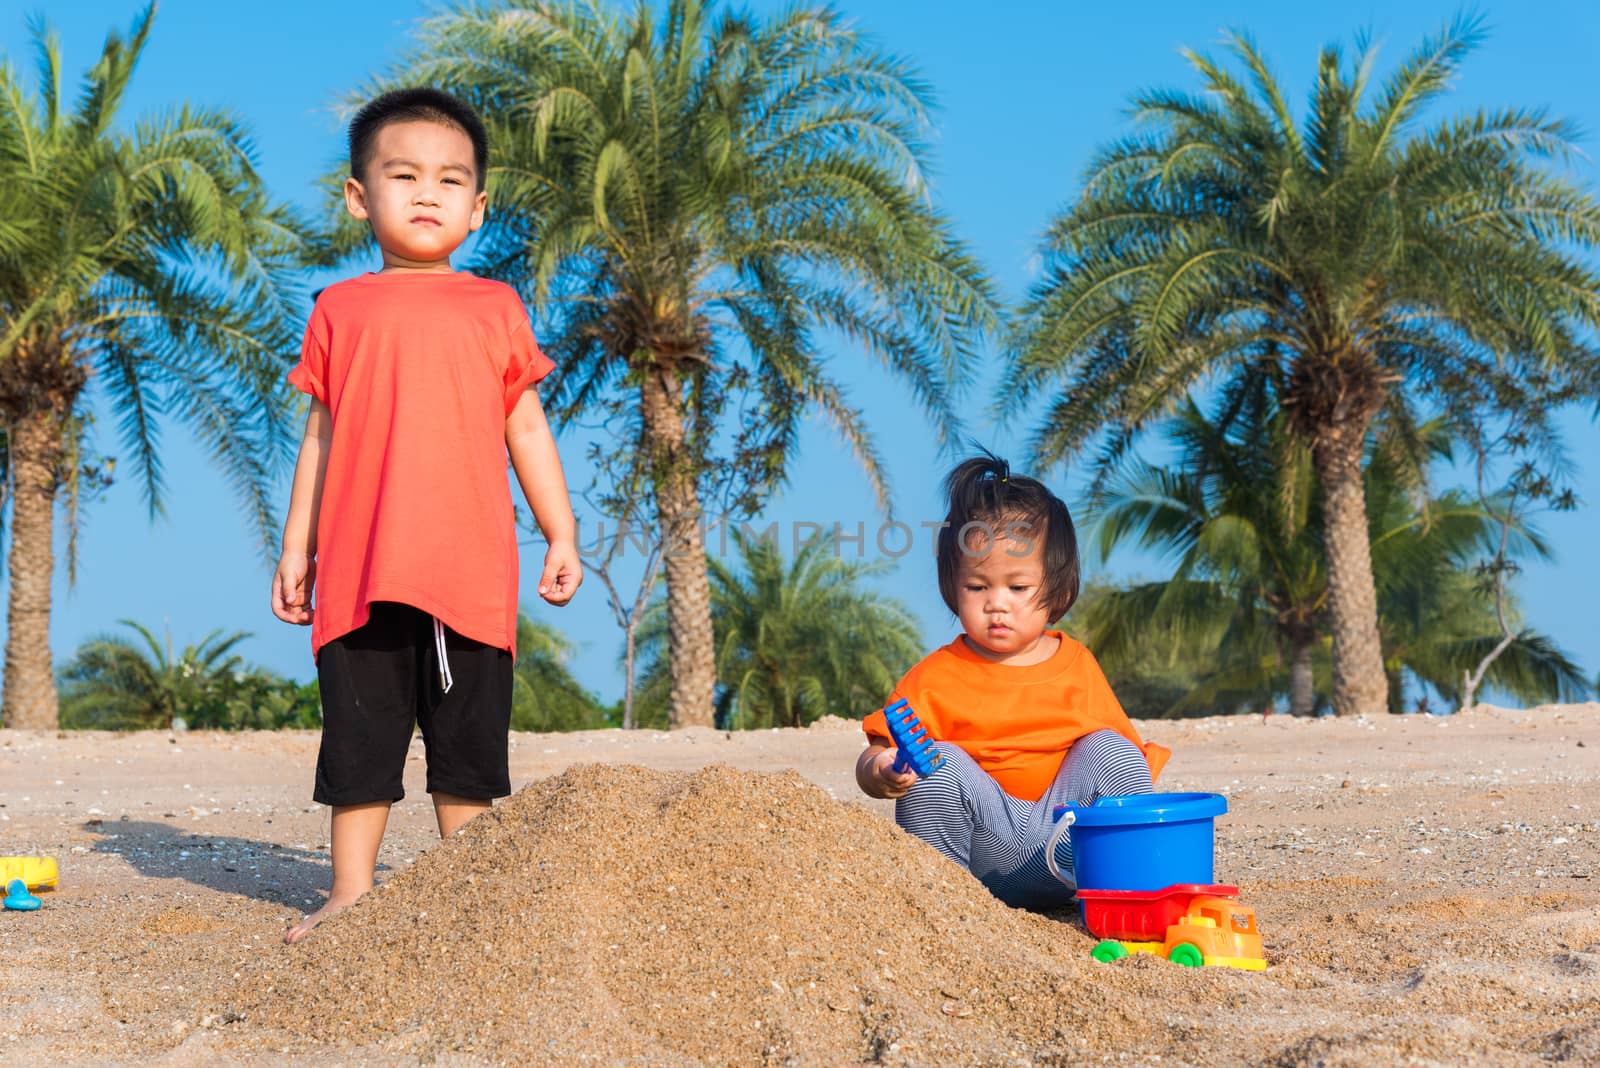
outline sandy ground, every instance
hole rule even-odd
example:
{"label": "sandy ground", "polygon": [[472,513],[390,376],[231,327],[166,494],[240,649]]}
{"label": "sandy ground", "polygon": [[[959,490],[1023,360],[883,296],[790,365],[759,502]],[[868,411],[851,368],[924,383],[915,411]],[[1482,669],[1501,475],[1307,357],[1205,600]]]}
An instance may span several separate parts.
{"label": "sandy ground", "polygon": [[441,846],[433,830],[417,745],[381,857],[381,890],[296,948],[280,944],[285,925],[318,902],[327,883],[328,811],[309,802],[315,733],[0,733],[0,853],[56,855],[64,878],[39,913],[0,912],[0,1057],[14,1064],[532,1063],[791,1064],[1600,1064],[1600,703],[1450,717],[1298,722],[1280,716],[1140,723],[1142,733],[1176,750],[1159,789],[1223,792],[1231,809],[1217,824],[1217,874],[1257,910],[1270,958],[1267,973],[1183,969],[1148,957],[1105,965],[1087,959],[1094,940],[1068,920],[1006,910],[926,847],[893,828],[891,805],[860,797],[850,774],[862,738],[853,725],[831,720],[802,731],[513,735],[512,782],[531,789]]}

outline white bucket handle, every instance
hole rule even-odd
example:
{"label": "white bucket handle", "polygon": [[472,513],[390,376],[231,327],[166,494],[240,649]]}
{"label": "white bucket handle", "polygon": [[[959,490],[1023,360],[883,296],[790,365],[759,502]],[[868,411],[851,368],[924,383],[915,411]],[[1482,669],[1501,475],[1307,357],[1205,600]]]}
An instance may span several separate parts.
{"label": "white bucket handle", "polygon": [[1056,857],[1057,848],[1063,837],[1067,835],[1075,821],[1075,809],[1069,805],[1058,820],[1056,828],[1047,843],[1045,857],[1047,866],[1052,875],[1070,889],[1076,891],[1076,881],[1061,872]]}

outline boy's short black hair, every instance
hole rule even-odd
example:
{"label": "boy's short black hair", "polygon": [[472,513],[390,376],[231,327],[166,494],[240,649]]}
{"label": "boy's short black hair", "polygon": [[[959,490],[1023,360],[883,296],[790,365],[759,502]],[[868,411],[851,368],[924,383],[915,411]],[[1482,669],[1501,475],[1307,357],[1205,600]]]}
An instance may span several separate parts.
{"label": "boy's short black hair", "polygon": [[958,570],[962,555],[986,555],[1002,537],[1030,546],[1043,538],[1043,581],[1036,599],[1047,608],[1051,622],[1062,618],[1077,599],[1080,587],[1079,557],[1075,529],[1066,505],[1039,481],[1025,476],[1013,476],[1005,460],[986,453],[961,462],[944,480],[949,507],[937,544],[937,569],[940,592],[952,613],[957,613]]}
{"label": "boy's short black hair", "polygon": [[484,124],[471,106],[450,93],[429,87],[416,87],[389,91],[371,100],[358,111],[350,124],[348,137],[351,176],[364,182],[364,169],[370,163],[378,131],[392,123],[422,121],[438,123],[458,129],[468,137],[473,147],[477,190],[481,192],[485,184],[488,152],[488,140]]}

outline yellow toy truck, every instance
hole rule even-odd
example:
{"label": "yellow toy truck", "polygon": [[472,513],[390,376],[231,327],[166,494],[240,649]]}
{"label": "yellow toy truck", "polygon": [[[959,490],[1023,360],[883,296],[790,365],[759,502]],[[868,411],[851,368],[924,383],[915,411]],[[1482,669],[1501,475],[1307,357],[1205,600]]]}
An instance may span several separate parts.
{"label": "yellow toy truck", "polygon": [[1078,890],[1086,925],[1091,934],[1102,939],[1092,950],[1093,958],[1107,963],[1135,953],[1151,953],[1185,966],[1217,966],[1258,971],[1267,968],[1253,910],[1238,901],[1238,886],[1180,884],[1153,891]]}

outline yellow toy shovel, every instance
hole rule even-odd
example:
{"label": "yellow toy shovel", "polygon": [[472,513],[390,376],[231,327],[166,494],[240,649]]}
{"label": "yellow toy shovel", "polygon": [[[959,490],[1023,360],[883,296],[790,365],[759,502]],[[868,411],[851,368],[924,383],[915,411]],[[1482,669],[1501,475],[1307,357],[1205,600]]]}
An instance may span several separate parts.
{"label": "yellow toy shovel", "polygon": [[0,856],[0,885],[8,884],[12,880],[21,880],[29,890],[56,888],[59,878],[58,863],[53,857]]}

